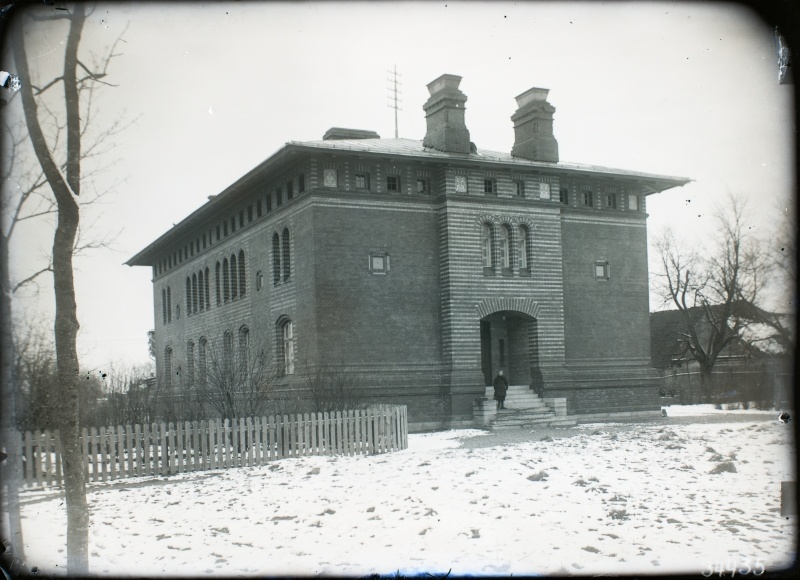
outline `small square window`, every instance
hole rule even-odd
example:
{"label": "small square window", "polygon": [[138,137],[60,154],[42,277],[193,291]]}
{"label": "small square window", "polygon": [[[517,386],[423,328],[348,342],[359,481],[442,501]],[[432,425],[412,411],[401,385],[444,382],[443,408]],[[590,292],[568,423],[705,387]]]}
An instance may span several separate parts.
{"label": "small square window", "polygon": [[522,181],[516,181],[514,182],[515,188],[515,192],[518,197],[524,197],[525,190],[524,187],[524,182]]}
{"label": "small square window", "polygon": [[550,183],[540,182],[539,185],[539,198],[541,199],[550,200]]}
{"label": "small square window", "polygon": [[422,178],[417,178],[416,183],[416,192],[419,194],[429,194],[429,184],[428,179]]}
{"label": "small square window", "polygon": [[361,190],[369,190],[369,186],[370,182],[368,173],[355,173],[355,188]]}
{"label": "small square window", "polygon": [[608,193],[610,194],[606,194],[605,198],[606,202],[606,207],[614,209],[616,209],[617,205],[617,201],[616,194],[612,193]]}
{"label": "small square window", "polygon": [[323,175],[323,185],[326,187],[337,187],[337,173],[336,169],[325,169]]}
{"label": "small square window", "polygon": [[601,280],[609,280],[610,276],[610,269],[608,261],[596,261],[594,267],[594,275],[596,279]]}
{"label": "small square window", "polygon": [[491,179],[484,179],[484,193],[489,194],[496,194],[496,185],[495,180]]}
{"label": "small square window", "polygon": [[630,210],[637,211],[639,207],[638,198],[639,197],[635,194],[629,194],[628,199],[628,205]]}
{"label": "small square window", "polygon": [[400,175],[388,175],[387,178],[387,190],[389,191],[400,192]]}
{"label": "small square window", "polygon": [[593,207],[593,193],[590,191],[583,191],[582,194],[582,201],[583,205],[589,207]]}
{"label": "small square window", "polygon": [[389,270],[389,255],[386,253],[371,253],[369,259],[369,269],[371,274],[386,274]]}

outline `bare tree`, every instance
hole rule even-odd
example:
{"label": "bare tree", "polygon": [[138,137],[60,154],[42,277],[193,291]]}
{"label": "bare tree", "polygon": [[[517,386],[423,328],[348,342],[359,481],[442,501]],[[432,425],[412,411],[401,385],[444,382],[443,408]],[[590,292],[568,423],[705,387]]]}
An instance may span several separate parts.
{"label": "bare tree", "polygon": [[206,416],[210,411],[220,417],[235,419],[262,415],[281,375],[279,366],[275,362],[271,350],[264,344],[251,344],[249,330],[242,328],[236,337],[229,331],[223,333],[220,339],[198,342],[194,368],[187,368],[182,381],[188,388],[188,396],[193,397],[202,407]]}
{"label": "bare tree", "polygon": [[745,226],[746,202],[730,195],[726,207],[718,208],[715,221],[717,236],[704,253],[678,241],[670,230],[666,230],[655,242],[661,265],[661,290],[665,303],[671,303],[680,311],[683,322],[681,330],[676,335],[680,354],[688,354],[698,363],[705,397],[713,394],[714,385],[712,372],[718,359],[725,348],[734,342],[743,340],[745,331],[752,322],[747,305],[759,303],[767,278],[768,263],[761,244]]}
{"label": "bare tree", "polygon": [[149,379],[152,374],[152,365],[132,365],[121,362],[114,362],[105,367],[100,374],[103,387],[103,403],[98,410],[97,425],[118,425],[141,424],[149,423],[155,420],[155,393],[152,389]]}
{"label": "bare tree", "polygon": [[301,367],[300,375],[304,385],[309,392],[314,412],[333,412],[359,409],[365,407],[367,403],[367,398],[359,376],[345,365],[325,363],[313,364],[306,361]]}
{"label": "bare tree", "polygon": [[[60,410],[58,420],[62,441],[67,519],[67,559],[69,574],[84,574],[88,572],[88,536],[89,518],[81,451],[79,442],[81,389],[87,378],[81,376],[76,346],[78,324],[73,272],[73,256],[80,247],[80,195],[84,189],[92,190],[91,178],[93,171],[87,171],[84,162],[91,157],[100,156],[107,152],[107,138],[121,129],[117,122],[93,135],[89,133],[94,108],[92,104],[98,84],[108,84],[105,79],[110,61],[117,55],[114,47],[91,68],[81,61],[78,52],[86,16],[86,5],[77,2],[70,10],[53,13],[34,10],[24,13],[11,28],[11,41],[18,74],[23,81],[20,93],[22,108],[31,146],[53,203],[43,211],[53,214],[56,220],[51,263],[39,273],[52,272],[56,307],[54,331],[57,373],[60,390]],[[68,27],[64,49],[63,74],[37,87],[30,68],[23,31],[31,20],[62,20]],[[59,84],[63,89],[63,99],[45,99]],[[83,247],[94,247],[105,245],[104,241],[94,241]],[[52,108],[54,103],[60,103],[59,111]],[[95,171],[104,169],[98,165]]]}

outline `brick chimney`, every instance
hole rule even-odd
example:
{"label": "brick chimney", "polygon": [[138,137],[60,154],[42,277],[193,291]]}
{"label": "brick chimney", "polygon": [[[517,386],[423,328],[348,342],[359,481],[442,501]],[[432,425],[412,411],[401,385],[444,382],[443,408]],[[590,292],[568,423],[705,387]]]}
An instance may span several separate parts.
{"label": "brick chimney", "polygon": [[430,95],[429,100],[422,106],[426,114],[427,130],[423,143],[424,147],[430,147],[441,151],[470,154],[470,135],[465,123],[465,104],[467,97],[458,88],[462,77],[448,74],[444,74],[427,85]]}
{"label": "brick chimney", "polygon": [[559,162],[558,145],[553,133],[553,115],[556,109],[547,102],[548,89],[538,88],[532,88],[516,97],[518,108],[511,118],[514,124],[515,141],[511,151],[512,156],[543,162]]}

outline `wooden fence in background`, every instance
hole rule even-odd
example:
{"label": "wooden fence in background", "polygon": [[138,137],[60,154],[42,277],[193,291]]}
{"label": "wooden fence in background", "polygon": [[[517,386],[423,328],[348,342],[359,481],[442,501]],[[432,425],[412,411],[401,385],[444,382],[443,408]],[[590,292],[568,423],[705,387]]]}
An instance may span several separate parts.
{"label": "wooden fence in background", "polygon": [[[107,481],[130,477],[161,475],[237,467],[262,465],[266,462],[283,458],[317,455],[336,455],[379,454],[408,448],[407,407],[383,405],[361,410],[331,413],[299,414],[230,420],[217,420],[83,429],[81,440],[87,482]],[[17,443],[21,451],[25,484],[30,487],[61,486],[63,481],[61,446],[58,431],[38,431],[18,435]]]}

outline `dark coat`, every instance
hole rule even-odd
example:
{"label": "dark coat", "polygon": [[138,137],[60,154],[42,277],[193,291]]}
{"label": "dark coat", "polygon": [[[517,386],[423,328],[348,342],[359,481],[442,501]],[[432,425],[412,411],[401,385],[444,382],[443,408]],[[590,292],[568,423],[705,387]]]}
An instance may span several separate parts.
{"label": "dark coat", "polygon": [[505,399],[508,386],[508,382],[505,377],[501,375],[497,375],[493,381],[494,391],[494,398],[501,401]]}

